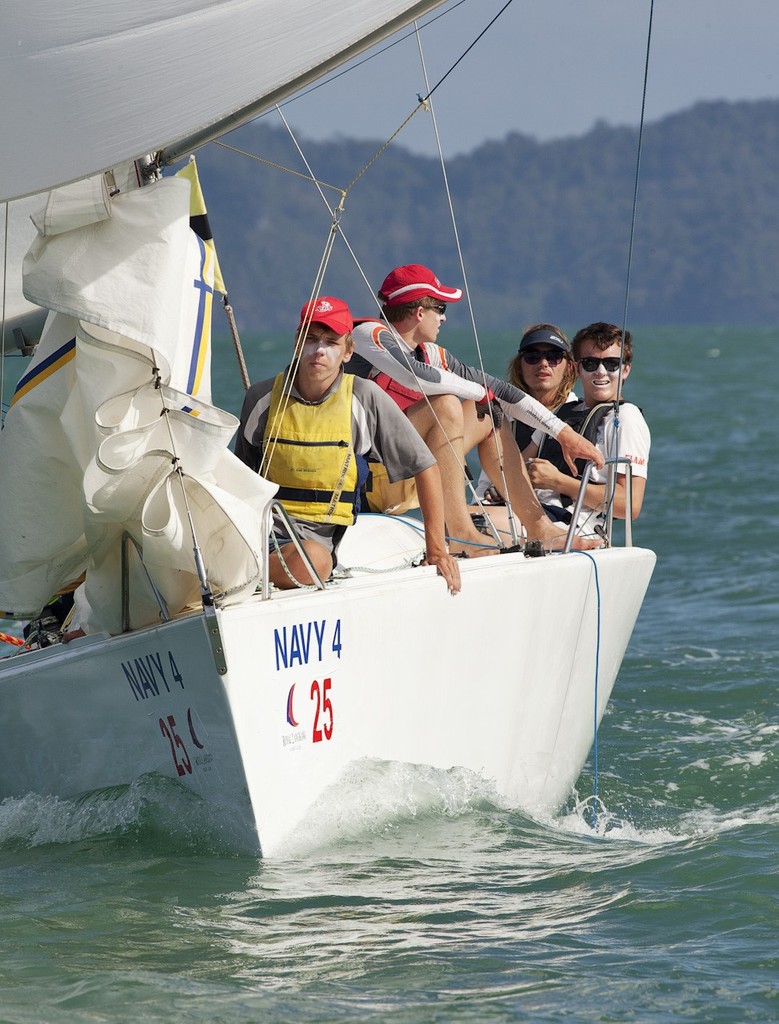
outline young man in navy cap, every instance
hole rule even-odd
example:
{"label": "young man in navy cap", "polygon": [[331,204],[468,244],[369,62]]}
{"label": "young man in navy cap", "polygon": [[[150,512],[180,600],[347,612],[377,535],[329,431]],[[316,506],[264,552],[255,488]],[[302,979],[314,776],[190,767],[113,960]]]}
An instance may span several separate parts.
{"label": "young man in navy cap", "polygon": [[[394,403],[370,383],[343,372],[343,365],[351,358],[353,319],[346,303],[334,297],[321,297],[303,306],[295,339],[295,354],[292,364],[275,377],[252,385],[245,396],[235,453],[248,466],[279,485],[277,497],[293,519],[305,549],[322,581],[329,578],[335,565],[337,548],[348,526],[354,523],[368,455],[384,463],[391,480],[414,476],[425,526],[427,564],[435,565],[453,595],[460,589],[459,567],[446,548],[440,473],[434,457]],[[304,562],[292,544],[281,520],[274,524],[276,539],[284,545],[283,560],[276,551],[270,555],[270,581],[283,590],[313,582]]]}
{"label": "young man in navy cap", "polygon": [[[568,404],[560,413],[594,442],[607,458],[621,457],[629,459],[631,464],[631,520],[637,518],[641,511],[646,484],[651,438],[649,428],[639,407],[618,397],[630,373],[633,360],[633,341],[631,333],[613,324],[599,321],[577,331],[572,346],[583,391],[583,402]],[[535,434],[527,451],[530,477],[551,516],[567,524],[571,518],[571,509],[578,494],[579,482],[573,479],[557,445],[540,434]],[[583,507],[577,526],[581,533],[597,531],[607,519],[609,502],[615,518],[627,518],[627,469],[624,462],[616,465],[613,497],[607,485],[608,477],[606,470],[593,472],[585,494]]]}
{"label": "young man in navy cap", "polygon": [[464,483],[465,454],[476,446],[483,469],[501,491],[505,490],[530,539],[540,540],[548,547],[561,544],[561,532],[544,513],[530,483],[518,449],[507,424],[501,426],[502,412],[556,438],[571,465],[576,458],[591,459],[599,466],[604,463],[601,453],[540,403],[512,385],[464,363],[435,342],[445,320],[447,304],[461,301],[462,290],[443,285],[430,269],[419,264],[396,267],[385,279],[378,294],[387,324],[376,320],[362,321],[354,330],[356,353],[371,365],[369,376],[396,401],[437,458],[442,478],[446,523],[451,552],[474,555],[496,553],[473,523],[467,505]]}

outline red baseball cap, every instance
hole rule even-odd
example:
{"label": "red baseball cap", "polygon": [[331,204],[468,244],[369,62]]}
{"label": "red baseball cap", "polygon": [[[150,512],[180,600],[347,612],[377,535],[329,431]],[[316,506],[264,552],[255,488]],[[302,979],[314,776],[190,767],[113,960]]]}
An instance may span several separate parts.
{"label": "red baseball cap", "polygon": [[413,264],[395,268],[385,279],[379,292],[379,297],[387,306],[394,306],[413,301],[426,297],[432,297],[447,303],[459,302],[462,297],[462,289],[445,287],[431,270],[423,265]]}
{"label": "red baseball cap", "polygon": [[308,303],[301,309],[300,320],[298,331],[306,323],[320,323],[332,329],[341,335],[352,332],[354,324],[352,315],[346,302],[338,298],[327,296],[322,296]]}

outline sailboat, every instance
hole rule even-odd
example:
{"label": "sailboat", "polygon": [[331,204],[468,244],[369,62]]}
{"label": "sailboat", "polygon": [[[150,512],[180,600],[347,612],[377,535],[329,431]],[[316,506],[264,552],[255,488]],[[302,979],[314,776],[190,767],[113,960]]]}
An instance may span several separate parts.
{"label": "sailboat", "polygon": [[215,265],[211,248],[190,229],[193,183],[187,176],[164,172],[205,142],[246,121],[438,5],[436,0],[252,0],[156,0],[127,7],[91,0],[75,19],[50,0],[35,12],[15,0],[5,12],[0,79],[17,101],[3,105],[0,185],[11,261],[4,336],[33,355],[17,385],[0,440],[0,608],[5,617],[36,620],[51,596],[77,584],[86,635],[69,643],[27,644],[0,661],[0,799],[33,794],[73,797],[154,777],[185,787],[193,814],[229,848],[264,856],[281,855],[291,834],[313,822],[345,778],[378,761],[467,769],[490,781],[503,800],[530,813],[553,813],[569,796],[591,749],[652,574],[655,555],[630,543],[530,558],[522,549],[462,563],[462,592],[453,598],[433,567],[420,565],[423,541],[413,518],[361,515],[339,551],[342,570],[332,583],[294,591],[270,591],[265,566],[275,487],[238,462],[228,448],[238,421],[211,403],[209,364]]}

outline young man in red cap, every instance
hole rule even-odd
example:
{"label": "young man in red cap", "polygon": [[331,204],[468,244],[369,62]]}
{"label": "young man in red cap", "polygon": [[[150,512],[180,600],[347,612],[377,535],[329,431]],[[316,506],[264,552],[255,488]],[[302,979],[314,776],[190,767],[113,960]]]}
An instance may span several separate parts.
{"label": "young man in red cap", "polygon": [[[460,589],[459,567],[446,548],[440,474],[435,459],[394,403],[370,383],[343,371],[343,365],[351,358],[353,319],[346,303],[334,297],[321,297],[303,306],[295,341],[295,353],[291,366],[273,378],[254,384],[245,395],[235,453],[248,466],[279,485],[277,497],[292,518],[305,549],[322,581],[329,578],[335,565],[337,548],[348,526],[354,523],[368,455],[383,463],[391,480],[414,476],[425,526],[427,564],[435,565],[453,595]],[[273,525],[278,544],[284,545],[283,558],[275,551],[270,555],[270,582],[283,589],[314,582],[280,520]]]}
{"label": "young man in red cap", "polygon": [[[356,353],[371,365],[370,377],[396,401],[436,457],[441,470],[447,531],[452,552],[475,555],[496,553],[474,525],[468,509],[465,492],[465,454],[476,446],[482,466],[493,483],[507,494],[530,539],[541,540],[546,546],[561,545],[561,530],[547,518],[531,486],[522,458],[507,424],[501,425],[503,410],[515,419],[555,437],[572,467],[576,458],[591,459],[600,467],[604,459],[599,451],[542,405],[517,387],[465,364],[435,342],[445,318],[447,304],[461,301],[461,289],[444,286],[429,268],[414,263],[396,268],[386,277],[378,294],[387,324],[374,320],[362,321],[354,330]],[[583,546],[593,546],[593,542],[578,542]]]}

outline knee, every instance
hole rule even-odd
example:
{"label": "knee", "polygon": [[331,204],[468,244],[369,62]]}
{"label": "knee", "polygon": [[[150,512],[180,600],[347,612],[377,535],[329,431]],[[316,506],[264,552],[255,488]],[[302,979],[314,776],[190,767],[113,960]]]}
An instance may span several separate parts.
{"label": "knee", "polygon": [[454,395],[447,394],[431,397],[431,406],[440,422],[445,425],[453,425],[461,428],[464,422],[463,403]]}

